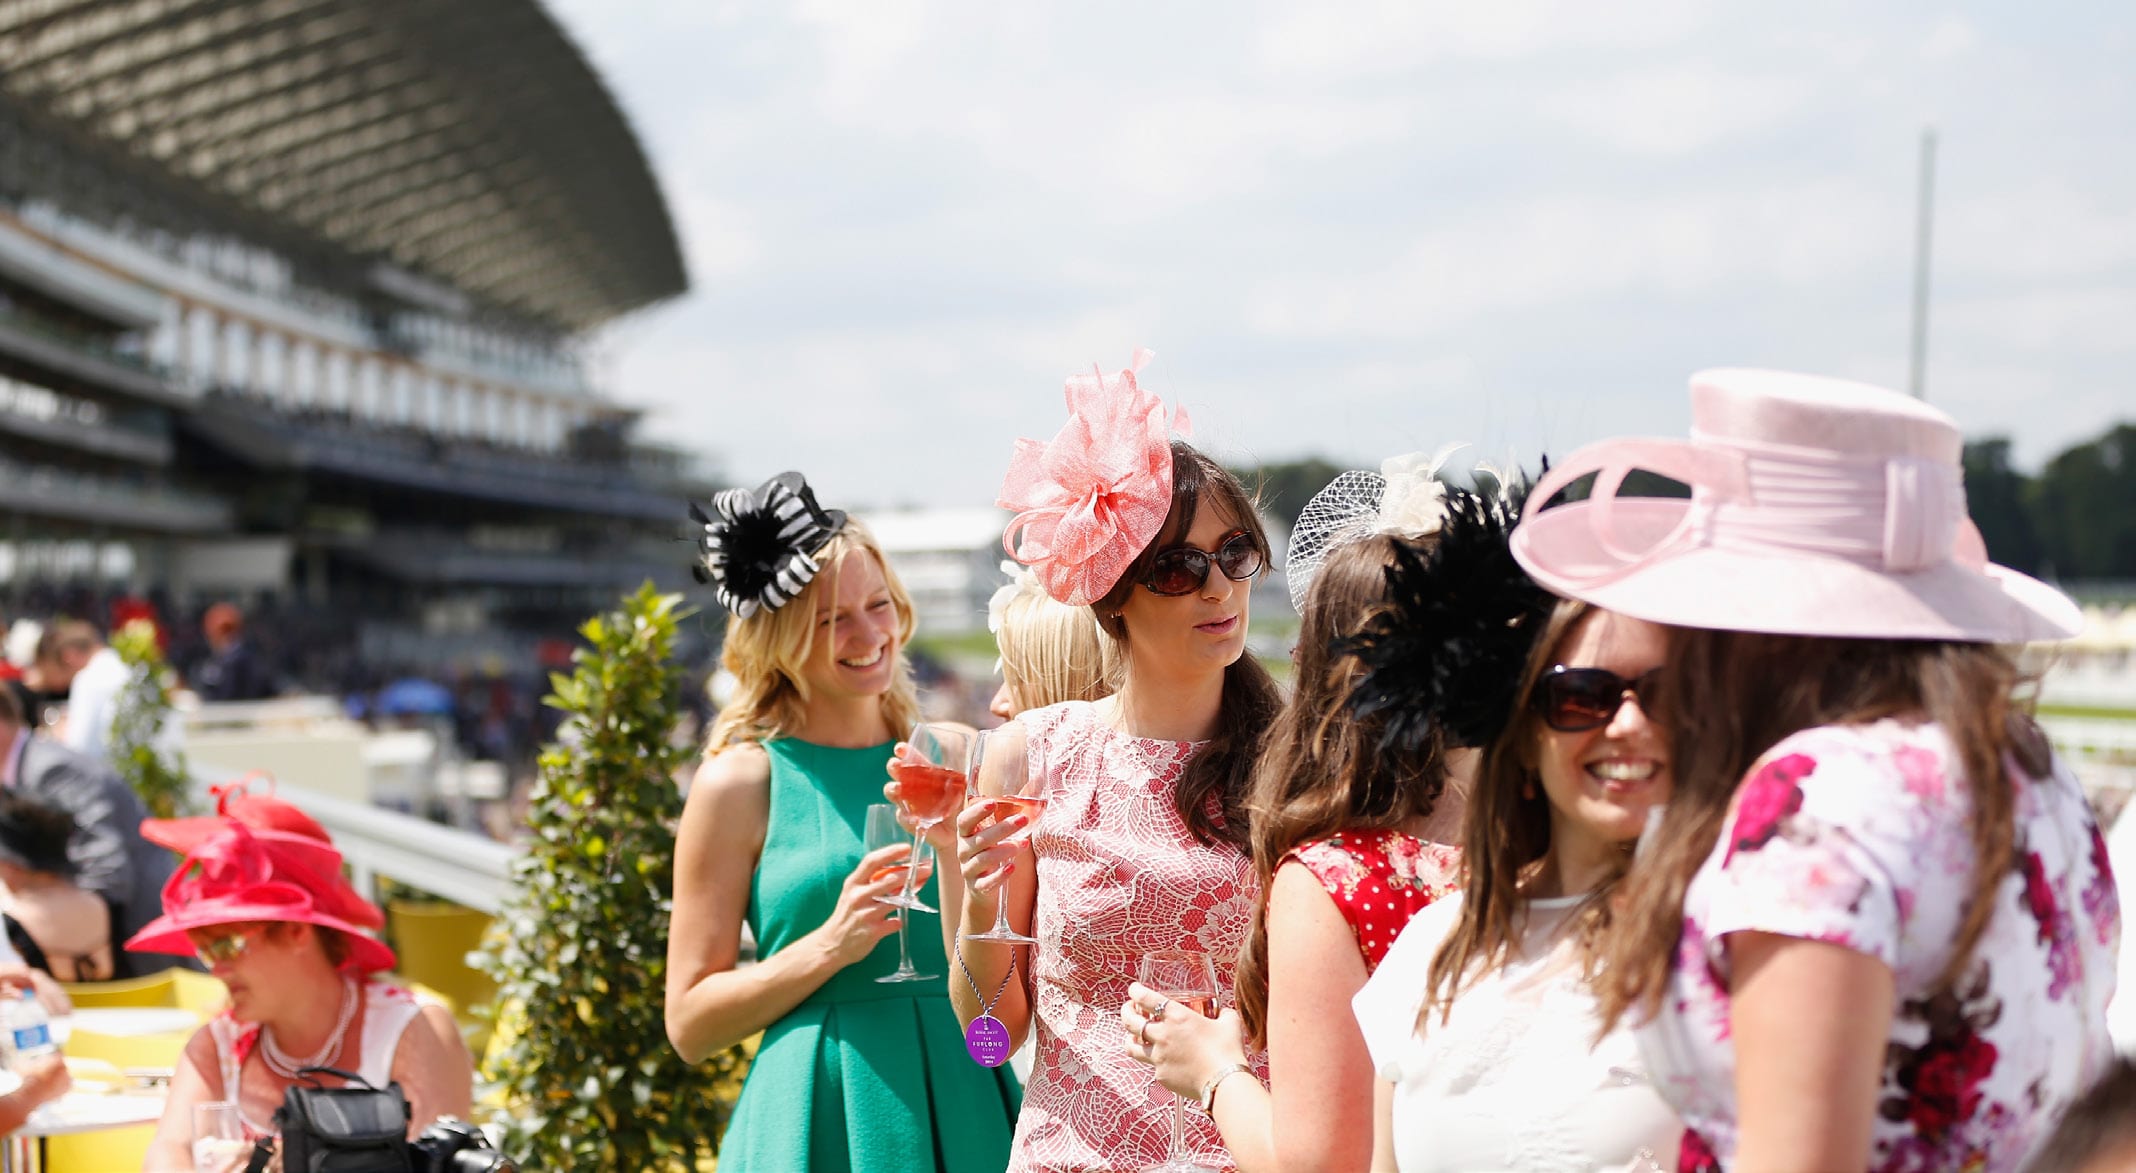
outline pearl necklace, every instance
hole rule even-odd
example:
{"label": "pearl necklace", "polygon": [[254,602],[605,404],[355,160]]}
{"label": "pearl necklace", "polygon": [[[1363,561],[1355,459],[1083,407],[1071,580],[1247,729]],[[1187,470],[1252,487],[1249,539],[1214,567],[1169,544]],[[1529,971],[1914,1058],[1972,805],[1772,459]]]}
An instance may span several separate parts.
{"label": "pearl necklace", "polygon": [[268,1070],[285,1079],[296,1080],[304,1068],[327,1066],[334,1059],[360,1004],[355,982],[344,977],[341,1008],[335,1024],[320,1051],[302,1059],[292,1058],[278,1046],[272,1028],[263,1026],[260,1037],[260,1052]]}

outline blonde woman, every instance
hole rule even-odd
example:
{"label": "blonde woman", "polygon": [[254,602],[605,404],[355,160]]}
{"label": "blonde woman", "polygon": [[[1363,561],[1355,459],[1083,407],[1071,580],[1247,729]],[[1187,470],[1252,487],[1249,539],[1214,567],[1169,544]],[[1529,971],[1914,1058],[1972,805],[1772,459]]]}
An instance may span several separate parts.
{"label": "blonde woman", "polygon": [[[755,489],[723,492],[703,522],[702,570],[730,614],[722,660],[737,681],[734,696],[717,717],[679,825],[665,1015],[672,1045],[692,1062],[760,1031],[764,1034],[722,1145],[722,1164],[751,1171],[995,1173],[1005,1162],[1019,1093],[1006,1073],[974,1066],[956,1048],[957,1025],[941,979],[878,984],[897,962],[898,910],[877,901],[900,887],[906,847],[863,853],[866,807],[879,800],[884,763],[918,711],[902,650],[915,629],[912,604],[870,533],[841,512],[821,509],[800,473],[785,473]],[[936,934],[918,932],[909,939],[922,972],[946,973]],[[743,924],[757,942],[758,964],[737,968]]]}
{"label": "blonde woman", "polygon": [[988,710],[1006,721],[1021,712],[1071,700],[1095,701],[1113,692],[1116,667],[1106,640],[1086,608],[1068,606],[1051,598],[1034,575],[1010,563],[1011,582],[997,590],[989,604],[989,630],[996,636],[1003,681]]}

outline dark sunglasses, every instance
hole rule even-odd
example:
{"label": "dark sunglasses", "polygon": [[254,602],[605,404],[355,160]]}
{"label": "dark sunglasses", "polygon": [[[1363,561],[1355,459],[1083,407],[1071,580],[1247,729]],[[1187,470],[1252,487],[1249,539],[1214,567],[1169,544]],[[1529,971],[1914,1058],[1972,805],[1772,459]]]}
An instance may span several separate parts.
{"label": "dark sunglasses", "polygon": [[1225,538],[1213,555],[1194,546],[1181,544],[1160,551],[1153,559],[1147,572],[1139,582],[1153,594],[1169,597],[1186,595],[1201,588],[1206,581],[1212,562],[1229,580],[1242,581],[1252,578],[1263,568],[1264,556],[1261,547],[1247,531],[1236,531]]}
{"label": "dark sunglasses", "polygon": [[1627,696],[1636,697],[1642,711],[1651,716],[1656,711],[1654,698],[1659,669],[1651,670],[1630,680],[1600,668],[1574,668],[1557,664],[1541,677],[1534,696],[1534,706],[1546,725],[1559,732],[1585,732],[1605,726],[1613,720]]}

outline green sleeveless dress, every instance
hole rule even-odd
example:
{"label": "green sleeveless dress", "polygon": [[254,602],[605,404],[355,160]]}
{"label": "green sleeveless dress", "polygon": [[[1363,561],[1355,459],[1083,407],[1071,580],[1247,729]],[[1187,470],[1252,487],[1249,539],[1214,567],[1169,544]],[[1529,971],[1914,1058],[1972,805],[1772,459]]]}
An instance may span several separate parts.
{"label": "green sleeveless dress", "polygon": [[[957,972],[944,956],[936,913],[908,916],[907,939],[914,966],[934,980],[880,984],[875,979],[898,968],[897,936],[886,937],[868,957],[839,972],[765,1032],[721,1144],[720,1173],[999,1173],[1005,1167],[1021,1093],[1009,1068],[984,1069],[970,1059],[942,977]],[[842,884],[862,856],[867,807],[881,801],[892,744],[860,749],[829,748],[789,738],[764,743],[772,765],[766,842],[752,882],[747,921],[765,958],[819,927],[832,913]],[[926,903],[940,907],[934,879],[922,889]]]}

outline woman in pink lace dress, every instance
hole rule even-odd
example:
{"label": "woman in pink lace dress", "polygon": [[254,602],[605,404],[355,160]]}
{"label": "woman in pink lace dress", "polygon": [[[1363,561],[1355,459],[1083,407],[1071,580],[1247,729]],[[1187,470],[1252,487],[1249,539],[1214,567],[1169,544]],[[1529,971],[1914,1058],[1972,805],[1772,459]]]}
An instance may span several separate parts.
{"label": "woman in pink lace dress", "polygon": [[[1118,693],[1097,702],[1071,702],[1027,712],[1005,729],[1022,735],[1032,770],[1046,778],[1046,806],[1027,837],[1020,818],[990,825],[986,806],[977,803],[958,820],[963,936],[988,928],[1004,898],[1012,925],[1040,940],[1034,948],[962,940],[963,978],[950,985],[960,1018],[970,1024],[999,987],[991,1012],[1018,1042],[1035,1033],[1036,1053],[1008,1169],[1015,1171],[1141,1169],[1170,1155],[1174,1098],[1130,1057],[1117,1012],[1143,956],[1160,949],[1200,951],[1214,962],[1223,1003],[1255,898],[1242,807],[1256,741],[1279,705],[1272,679],[1245,651],[1249,587],[1266,561],[1267,541],[1243,487],[1219,465],[1184,442],[1170,442],[1162,404],[1138,387],[1132,370],[1069,380],[1070,423],[1049,446],[1022,440],[1001,503],[1017,512],[1006,543],[1058,600],[1090,608],[1125,663]],[[1233,1168],[1210,1121],[1190,1112],[1185,1147],[1212,1168]]]}
{"label": "woman in pink lace dress", "polygon": [[[1148,1060],[1165,1086],[1192,1099],[1210,1086],[1207,1105],[1242,1173],[1321,1173],[1363,1169],[1371,1156],[1374,1068],[1348,1005],[1412,915],[1457,887],[1462,793],[1449,790],[1445,738],[1429,721],[1402,737],[1383,718],[1355,719],[1347,708],[1360,665],[1344,644],[1387,606],[1389,568],[1432,549],[1444,513],[1435,462],[1397,457],[1380,473],[1344,472],[1310,501],[1292,532],[1287,575],[1302,620],[1294,657],[1293,692],[1263,746],[1250,806],[1256,879],[1262,890],[1239,964],[1236,1013],[1212,1021],[1179,1017],[1143,1032],[1141,1024],[1160,996],[1136,986],[1121,1021],[1151,1042],[1129,1053]],[[1269,1051],[1270,1083],[1265,1089],[1238,1070],[1249,1044]]]}

